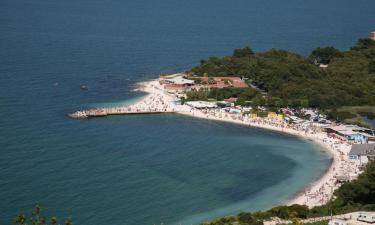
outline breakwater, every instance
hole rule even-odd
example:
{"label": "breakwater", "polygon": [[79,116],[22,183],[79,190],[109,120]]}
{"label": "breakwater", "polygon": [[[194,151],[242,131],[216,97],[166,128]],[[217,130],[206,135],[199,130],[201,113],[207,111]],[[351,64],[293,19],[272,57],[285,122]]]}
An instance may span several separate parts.
{"label": "breakwater", "polygon": [[83,119],[91,117],[104,117],[112,115],[125,115],[144,114],[150,114],[171,113],[175,113],[174,109],[170,110],[166,109],[159,110],[161,109],[155,109],[141,110],[137,108],[127,107],[117,107],[115,108],[102,108],[79,111],[78,111],[68,114],[68,116],[74,119]]}

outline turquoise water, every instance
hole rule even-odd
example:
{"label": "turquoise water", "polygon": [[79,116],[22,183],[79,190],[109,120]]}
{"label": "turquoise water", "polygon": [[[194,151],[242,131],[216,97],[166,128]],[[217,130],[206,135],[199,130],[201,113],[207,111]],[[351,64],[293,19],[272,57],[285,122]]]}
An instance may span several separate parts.
{"label": "turquoise water", "polygon": [[[114,117],[84,120],[70,120],[66,113],[90,106],[128,104],[144,94],[131,91],[136,82],[157,77],[159,73],[185,71],[206,56],[229,54],[233,48],[250,45],[257,51],[275,47],[285,48],[307,54],[314,46],[333,45],[346,49],[359,37],[366,36],[374,27],[375,2],[369,0],[357,2],[348,0],[322,1],[268,1],[240,0],[235,2],[206,0],[174,1],[113,1],[83,0],[49,1],[1,0],[0,8],[0,224],[11,224],[16,213],[30,211],[37,202],[49,213],[63,217],[71,215],[76,224],[90,225],[149,224],[163,222],[167,224],[196,224],[205,220],[242,211],[267,208],[286,200],[323,172],[329,163],[328,157],[314,144],[292,137],[262,130],[174,115]],[[80,85],[88,85],[89,91],[81,91]]]}

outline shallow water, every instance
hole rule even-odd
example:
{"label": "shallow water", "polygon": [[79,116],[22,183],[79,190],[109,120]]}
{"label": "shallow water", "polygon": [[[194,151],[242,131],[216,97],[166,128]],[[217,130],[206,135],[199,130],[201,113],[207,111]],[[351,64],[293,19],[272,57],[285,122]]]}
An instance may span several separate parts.
{"label": "shallow water", "polygon": [[[87,1],[83,0],[47,1],[3,0],[0,5],[0,223],[11,223],[17,212],[28,211],[37,203],[41,204],[49,214],[57,214],[60,218],[71,214],[76,224],[149,224],[163,222],[169,224],[180,222],[187,224],[241,211],[267,208],[286,200],[322,173],[329,163],[328,157],[314,144],[286,135],[235,125],[172,115],[115,117],[84,120],[71,120],[65,114],[82,108],[107,105],[128,104],[144,94],[131,91],[136,82],[155,77],[160,73],[181,71],[189,68],[206,56],[230,54],[233,48],[251,45],[256,51],[276,47],[285,48],[307,54],[314,46],[333,45],[346,49],[359,37],[366,36],[373,27],[374,1],[303,1],[291,0],[286,4],[279,1],[201,1],[193,0],[184,2],[168,0],[155,2],[147,1]],[[86,85],[90,90],[82,91],[80,85]]]}

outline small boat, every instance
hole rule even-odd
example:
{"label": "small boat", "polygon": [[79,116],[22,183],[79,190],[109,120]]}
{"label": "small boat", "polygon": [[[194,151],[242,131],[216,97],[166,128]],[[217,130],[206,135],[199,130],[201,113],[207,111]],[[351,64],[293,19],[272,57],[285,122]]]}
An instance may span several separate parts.
{"label": "small boat", "polygon": [[88,87],[85,85],[81,85],[80,89],[81,87],[81,90],[88,90]]}

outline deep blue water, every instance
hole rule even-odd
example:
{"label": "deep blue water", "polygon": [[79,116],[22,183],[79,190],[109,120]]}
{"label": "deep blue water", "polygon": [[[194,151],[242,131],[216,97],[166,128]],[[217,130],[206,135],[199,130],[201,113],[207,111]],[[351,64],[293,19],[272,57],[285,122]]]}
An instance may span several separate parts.
{"label": "deep blue water", "polygon": [[[70,0],[58,1],[0,0],[0,224],[11,224],[16,213],[30,211],[37,202],[49,213],[64,217],[71,215],[76,224],[89,225],[151,224],[163,222],[167,224],[194,224],[215,217],[247,210],[263,209],[285,201],[325,170],[330,160],[318,147],[305,141],[276,133],[234,125],[171,115],[116,117],[76,121],[67,118],[66,113],[82,108],[108,104],[123,104],[143,95],[131,91],[135,82],[157,77],[160,73],[181,71],[189,68],[207,56],[231,54],[232,49],[249,45],[256,51],[277,47],[308,54],[316,46],[333,45],[345,50],[360,37],[366,37],[370,31],[375,30],[375,2],[371,0],[353,1],[349,0],[313,1],[246,0],[230,1],[198,0],[182,1],[167,0],[161,1]],[[89,86],[89,91],[79,90],[82,84]]]}

